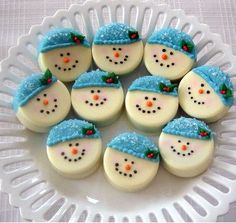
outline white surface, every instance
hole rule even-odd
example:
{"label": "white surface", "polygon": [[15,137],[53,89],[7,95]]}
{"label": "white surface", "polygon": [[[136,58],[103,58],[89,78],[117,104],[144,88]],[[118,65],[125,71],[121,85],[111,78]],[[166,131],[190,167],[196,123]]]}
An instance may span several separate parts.
{"label": "white surface", "polygon": [[[227,1],[221,1],[217,3],[214,1],[209,1],[209,5],[208,7],[205,3],[205,1],[201,3],[200,1],[196,1],[196,5],[194,5],[191,1],[191,4],[187,5],[186,2],[174,2],[170,1],[171,4],[172,2],[173,7],[177,8],[182,7],[188,10],[188,14],[194,14],[195,9],[199,9],[195,15],[202,16],[206,13],[205,15],[209,16],[208,13],[213,14],[211,13],[215,10],[223,16],[219,18],[221,22],[219,22],[215,23],[215,25],[209,21],[208,23],[213,25],[213,29],[214,28],[220,32],[218,33],[223,32],[223,36],[225,41],[230,42],[232,43],[232,38],[235,38],[235,35],[227,35],[234,31],[233,24],[234,20],[233,13],[233,9],[235,8],[233,4],[232,5]],[[164,180],[167,180],[171,177],[162,171],[160,174],[165,174],[165,178],[163,178],[165,186],[164,188],[158,188],[156,189],[163,191],[161,190],[165,189],[166,195],[165,199],[167,199],[169,196],[173,198],[171,195],[171,185],[166,181]],[[7,38],[2,38],[4,47],[0,49],[6,50],[11,43],[12,39],[6,37]],[[29,10],[31,14],[30,14],[32,17],[29,22],[30,25],[36,23],[40,23],[40,18],[39,20],[35,19],[31,19],[38,14]],[[40,148],[39,150],[35,150],[36,154],[37,155],[38,155],[37,159],[42,161],[42,165],[45,164],[43,161],[45,158],[43,154],[41,152]],[[174,186],[178,186],[176,185],[183,186],[186,190],[188,186],[189,186],[187,181],[182,182],[177,179]],[[234,170],[234,166],[230,165],[228,166],[225,162],[219,161],[218,160],[215,164],[220,165],[224,168],[229,168],[229,166],[231,166],[232,170]],[[50,12],[49,10],[51,16],[53,10],[54,10],[54,12],[57,7],[55,7],[55,2],[49,2],[47,8],[46,6],[45,11],[46,9],[51,7],[52,11]],[[9,18],[17,18],[11,15],[14,8],[9,6],[11,4],[7,3],[6,5],[7,5],[10,16]],[[217,154],[225,155],[224,149],[224,145],[222,148],[218,148],[217,150]],[[115,129],[116,128],[108,128],[107,130],[113,135],[117,133]],[[171,219],[164,208],[162,211],[163,215],[164,213],[165,219]],[[231,181],[221,177],[217,174],[215,179],[224,179],[224,181],[228,183],[231,182]],[[10,153],[8,152],[14,153],[18,153],[14,150],[12,151],[6,151],[2,153],[2,157]],[[19,7],[24,7],[25,10],[27,4],[32,4],[27,1],[22,4],[19,4]],[[16,32],[14,29],[14,36],[20,33],[22,30],[20,27]],[[228,119],[233,119],[234,118],[234,114],[232,113],[228,115]],[[228,173],[228,177],[234,179],[236,179],[235,178],[234,174]],[[6,149],[6,138],[3,137],[2,141],[4,141],[5,139],[5,144],[0,144],[2,148],[3,145]],[[223,125],[221,128],[221,134],[227,128]],[[233,151],[228,151],[231,155],[229,156],[234,157],[234,151],[232,150]],[[99,201],[93,200],[89,197],[90,198],[86,198],[91,202],[97,202]],[[5,33],[3,28],[2,35],[2,37],[6,36],[6,31]],[[38,3],[35,7],[37,8],[37,13],[39,7],[41,3]],[[149,217],[155,220],[155,217],[151,213]],[[5,28],[6,26],[5,16],[4,18],[3,23]],[[222,210],[221,211],[217,213],[222,213],[226,211],[226,209],[220,209]],[[205,205],[207,205],[206,201],[203,200],[201,203]],[[171,211],[176,212],[176,211],[177,210],[172,207]],[[138,216],[134,219],[139,220],[140,220],[140,216]],[[58,7],[65,7],[65,5],[59,5]],[[91,178],[91,182],[93,182],[95,178]],[[213,193],[219,194],[217,190]],[[230,194],[232,193],[225,193],[231,196],[234,196]],[[221,2],[222,6],[220,8],[219,3]],[[208,188],[209,186],[205,185],[204,188]],[[232,146],[231,144],[230,148],[234,148],[233,144]],[[227,17],[223,15],[229,14],[228,17]],[[230,127],[232,131],[235,128],[231,127]],[[206,10],[207,6],[209,10],[207,12]],[[119,122],[115,125],[119,126]],[[200,190],[195,188],[195,191]],[[9,219],[14,220],[14,217]],[[157,220],[162,220],[162,217]],[[226,220],[231,220],[228,218],[226,218]],[[58,185],[61,186],[63,189],[63,185]],[[46,2],[42,2],[43,5]],[[46,5],[44,5],[40,7],[44,7]],[[15,131],[11,131],[12,134]],[[39,139],[35,139],[36,142]],[[231,140],[231,143],[235,141]],[[230,145],[230,142],[226,143]],[[62,200],[57,201],[60,203],[61,201]],[[86,212],[84,212],[84,215],[86,215]],[[3,218],[4,221],[7,218]],[[224,220],[221,217],[220,220]],[[16,2],[13,1],[14,5]],[[4,10],[6,8],[3,8],[3,12]],[[35,23],[30,23],[33,21]],[[178,207],[176,206],[176,203],[174,207]],[[12,169],[15,166],[13,165]],[[143,207],[140,209],[143,210]],[[99,219],[99,216],[96,217]],[[15,10],[19,10],[18,8]],[[18,20],[14,20],[12,21],[16,21]],[[223,190],[227,191],[227,189]],[[232,197],[233,201],[234,197]],[[192,194],[193,192],[189,193]],[[220,207],[222,208],[221,204]],[[37,181],[34,182],[37,183]],[[191,208],[188,209],[191,210]],[[211,5],[210,2],[212,3]],[[200,10],[199,8],[200,5]],[[5,43],[7,42],[8,44]],[[234,46],[233,44],[231,45]],[[233,134],[232,132],[231,135]],[[230,218],[233,219],[235,218]]]}

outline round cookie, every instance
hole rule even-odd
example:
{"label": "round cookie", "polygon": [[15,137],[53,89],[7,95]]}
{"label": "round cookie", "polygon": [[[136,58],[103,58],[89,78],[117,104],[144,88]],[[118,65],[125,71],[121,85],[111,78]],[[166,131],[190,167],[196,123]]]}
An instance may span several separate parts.
{"label": "round cookie", "polygon": [[52,126],[63,120],[67,115],[70,110],[71,104],[70,95],[67,89],[62,82],[56,79],[48,69],[44,74],[33,74],[22,81],[16,91],[13,101],[13,107],[17,117],[22,124],[27,128],[33,131],[38,132],[47,132],[51,126]]}
{"label": "round cookie", "polygon": [[94,125],[88,122],[76,119],[70,119],[62,122],[50,130],[47,141],[47,152],[48,158],[50,162],[57,172],[64,176],[71,178],[80,178],[85,177],[93,173],[99,166],[101,161],[102,149],[102,144],[101,137],[99,132]]}
{"label": "round cookie", "polygon": [[138,32],[133,28],[127,25],[118,23],[114,23],[106,25],[100,28],[95,35],[93,44],[92,49],[93,58],[98,67],[103,70],[110,72],[114,72],[118,75],[123,75],[131,72],[138,66],[142,59],[143,55],[143,43],[140,37]]}
{"label": "round cookie", "polygon": [[97,125],[102,126],[107,125],[116,120],[119,116],[123,106],[124,99],[124,95],[122,87],[118,77],[114,73],[110,73],[102,71],[97,69],[93,71],[82,74],[75,82],[72,88],[71,96],[73,108],[78,115],[84,119],[91,121]]}
{"label": "round cookie", "polygon": [[233,96],[233,85],[228,75],[222,71],[218,67],[210,66],[202,66],[194,69],[187,74],[181,81],[179,85],[179,97],[180,105],[185,112],[189,115],[203,120],[207,122],[213,122],[218,120],[224,116],[228,111],[233,104],[234,99]]}
{"label": "round cookie", "polygon": [[148,39],[144,51],[144,59],[145,65],[149,72],[153,75],[159,75],[171,80],[175,80],[179,79],[185,75],[192,68],[195,63],[196,59],[196,53],[194,44],[191,37],[185,33],[175,29],[171,28],[165,28],[153,33]]}
{"label": "round cookie", "polygon": [[73,29],[69,28],[57,28],[48,32],[42,39],[38,48],[38,60],[40,68],[44,71],[49,68],[53,74],[55,73],[56,77],[60,80],[64,82],[69,82],[74,80],[82,73],[88,70],[91,64],[92,58],[90,44],[83,35],[79,32]]}
{"label": "round cookie", "polygon": [[105,151],[103,163],[105,173],[110,183],[115,187],[121,190],[131,192],[137,191],[142,189],[146,187],[153,180],[157,173],[159,166],[159,150],[155,144],[151,140],[144,136],[134,133],[123,133],[113,139],[109,142]]}
{"label": "round cookie", "polygon": [[162,126],[172,119],[173,119],[177,112],[178,108],[178,95],[176,87],[178,85],[172,83],[168,80],[162,77],[158,76],[144,76],[135,80],[130,86],[127,93],[125,103],[127,113],[130,120],[136,128],[148,132],[153,132],[158,130]]}
{"label": "round cookie", "polygon": [[213,158],[214,146],[214,142],[212,132],[207,125],[203,122],[196,119],[182,117],[169,122],[163,130],[159,138],[159,146],[161,155],[165,168],[171,173],[177,176],[184,177],[192,177],[200,174],[205,171],[208,167]]}

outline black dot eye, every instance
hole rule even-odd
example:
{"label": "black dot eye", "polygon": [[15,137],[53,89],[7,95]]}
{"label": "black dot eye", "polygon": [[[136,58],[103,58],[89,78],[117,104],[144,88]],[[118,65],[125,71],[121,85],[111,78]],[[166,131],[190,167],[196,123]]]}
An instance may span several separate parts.
{"label": "black dot eye", "polygon": [[48,94],[44,94],[44,97],[48,96],[46,95]]}
{"label": "black dot eye", "polygon": [[178,140],[178,143],[181,143],[181,140]]}
{"label": "black dot eye", "polygon": [[40,98],[37,98],[37,101],[40,101]]}
{"label": "black dot eye", "polygon": [[204,84],[202,82],[201,87],[204,87]]}
{"label": "black dot eye", "polygon": [[98,90],[97,89],[97,93],[100,93],[102,91]]}
{"label": "black dot eye", "polygon": [[68,51],[67,56],[70,56],[70,53]]}
{"label": "black dot eye", "polygon": [[157,98],[153,97],[153,100],[156,101],[156,99]]}
{"label": "black dot eye", "polygon": [[69,147],[72,147],[72,143],[71,144],[70,142]]}
{"label": "black dot eye", "polygon": [[175,53],[171,52],[170,51],[170,55],[173,55]]}
{"label": "black dot eye", "polygon": [[114,52],[116,49],[117,48],[113,48]]}
{"label": "black dot eye", "polygon": [[210,91],[208,90],[205,92],[208,94],[210,94]]}
{"label": "black dot eye", "polygon": [[77,146],[79,146],[79,143],[74,144]]}
{"label": "black dot eye", "polygon": [[145,100],[148,100],[148,97],[146,95]]}
{"label": "black dot eye", "polygon": [[190,143],[188,142],[185,144],[190,145]]}
{"label": "black dot eye", "polygon": [[123,160],[126,162],[129,160],[126,158]]}
{"label": "black dot eye", "polygon": [[60,56],[63,57],[64,56],[61,52]]}
{"label": "black dot eye", "polygon": [[91,90],[91,93],[94,93],[94,90]]}
{"label": "black dot eye", "polygon": [[120,48],[117,50],[121,51],[123,49]]}
{"label": "black dot eye", "polygon": [[162,52],[166,52],[166,49],[162,49]]}
{"label": "black dot eye", "polygon": [[131,164],[134,164],[134,161],[132,161]]}
{"label": "black dot eye", "polygon": [[54,99],[54,102],[57,102],[57,99]]}

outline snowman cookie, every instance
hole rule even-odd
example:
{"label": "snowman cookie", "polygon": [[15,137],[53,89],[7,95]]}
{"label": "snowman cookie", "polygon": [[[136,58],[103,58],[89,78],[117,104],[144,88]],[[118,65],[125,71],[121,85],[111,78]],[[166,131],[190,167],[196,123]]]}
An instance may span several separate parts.
{"label": "snowman cookie", "polygon": [[193,66],[196,60],[196,53],[194,44],[191,37],[185,33],[175,29],[171,28],[165,28],[153,33],[148,39],[144,51],[144,59],[145,65],[149,72],[153,75],[159,75],[167,78],[171,80],[175,80],[179,79],[185,75]]}
{"label": "snowman cookie", "polygon": [[172,83],[168,80],[162,77],[158,76],[144,76],[135,80],[131,85],[128,90],[126,97],[125,104],[127,113],[130,120],[135,127],[144,131],[151,132],[156,131],[162,126],[172,119],[173,119],[177,112],[178,106],[178,96],[176,86],[178,85]]}
{"label": "snowman cookie", "polygon": [[218,67],[210,66],[202,66],[194,69],[187,74],[181,81],[179,85],[179,97],[180,105],[185,112],[189,115],[203,120],[207,122],[213,122],[218,120],[224,116],[228,111],[233,104],[234,99],[233,96],[233,85],[228,75],[222,71]]}
{"label": "snowman cookie", "polygon": [[90,44],[82,34],[77,31],[73,29],[67,28],[57,28],[50,31],[45,35],[40,43],[38,50],[38,60],[40,68],[44,71],[49,68],[53,74],[55,74],[58,79],[64,82],[69,82],[74,80],[82,73],[88,70],[89,66],[90,68],[92,58]]}
{"label": "snowman cookie", "polygon": [[71,105],[70,95],[67,89],[62,82],[56,79],[48,69],[44,74],[34,74],[28,77],[22,81],[17,89],[13,102],[13,107],[17,117],[22,124],[27,128],[33,131],[38,132],[47,132],[51,126],[52,126],[63,120],[67,115],[70,109]]}
{"label": "snowman cookie", "polygon": [[99,131],[98,131],[94,125],[88,122],[76,119],[70,119],[62,122],[50,130],[47,141],[47,152],[48,158],[50,162],[57,172],[64,176],[71,178],[81,178],[89,175],[93,173],[99,166],[101,161],[102,147],[102,143]]}
{"label": "snowman cookie", "polygon": [[118,77],[114,73],[110,73],[102,71],[97,69],[93,71],[82,74],[75,82],[72,88],[71,96],[72,102],[73,107],[76,113],[82,118],[92,122],[100,126],[108,125],[119,117],[122,108],[124,100],[124,95],[122,87]]}
{"label": "snowman cookie", "polygon": [[169,122],[163,130],[159,138],[159,146],[161,155],[165,168],[171,173],[177,176],[184,177],[192,177],[200,174],[206,170],[211,162],[213,156],[214,146],[214,142],[212,132],[207,125],[203,122],[193,118],[188,118],[182,117]]}
{"label": "snowman cookie", "polygon": [[114,72],[118,75],[123,75],[131,72],[138,66],[142,59],[143,55],[143,43],[140,37],[138,32],[133,28],[127,25],[118,23],[113,23],[107,25],[100,28],[95,35],[94,41],[92,46],[92,50],[93,58],[98,67],[103,70],[110,72]]}
{"label": "snowman cookie", "polygon": [[155,144],[151,140],[144,136],[134,133],[123,133],[113,139],[108,143],[107,148],[104,155],[104,160],[103,162],[105,173],[110,183],[115,187],[121,190],[131,192],[137,191],[142,189],[148,185],[155,177],[157,173],[159,166],[159,150]]}

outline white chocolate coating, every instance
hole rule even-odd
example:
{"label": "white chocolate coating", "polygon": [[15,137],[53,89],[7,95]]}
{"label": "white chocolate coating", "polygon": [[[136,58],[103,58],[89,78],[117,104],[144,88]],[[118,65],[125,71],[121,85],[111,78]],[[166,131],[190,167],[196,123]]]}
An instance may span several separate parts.
{"label": "white chocolate coating", "polygon": [[[148,132],[153,132],[159,130],[161,126],[165,125],[168,122],[173,119],[177,112],[178,108],[178,97],[169,95],[159,94],[154,92],[134,91],[128,91],[126,97],[125,104],[127,113],[130,120],[135,127],[141,130]],[[152,106],[148,105],[146,104],[151,102]]]}
{"label": "white chocolate coating", "polygon": [[185,112],[189,115],[196,118],[204,120],[206,122],[213,122],[218,120],[224,116],[228,111],[229,107],[225,106],[218,95],[212,88],[203,78],[191,71],[180,81],[179,87],[179,99],[180,105]]}
{"label": "white chocolate coating", "polygon": [[[147,69],[152,75],[157,75],[162,76],[170,80],[175,80],[179,79],[185,75],[193,66],[195,62],[195,61],[188,56],[181,52],[165,46],[164,45],[156,44],[151,44],[147,43],[144,50],[144,62]],[[163,60],[162,56],[166,54],[167,58]],[[162,51],[164,48],[165,52]]]}
{"label": "white chocolate coating", "polygon": [[[19,108],[16,114],[17,117],[25,127],[33,131],[38,132],[47,132],[51,126],[52,126],[63,120],[67,115],[70,110],[71,104],[70,95],[67,89],[64,84],[58,81],[53,83],[50,87],[42,91],[34,97],[25,105]],[[46,106],[44,103],[44,99],[48,100],[48,104]]]}
{"label": "white chocolate coating", "polygon": [[[107,148],[105,152],[103,162],[105,173],[110,183],[115,187],[120,190],[131,192],[135,192],[144,188],[153,180],[157,173],[159,167],[159,163],[154,162],[141,159],[131,155],[115,150],[116,149]],[[131,166],[131,170],[126,170],[125,167],[127,164]],[[124,160],[127,159],[127,161]]]}
{"label": "white chocolate coating", "polygon": [[143,41],[139,41],[134,43],[129,44],[111,45],[99,45],[93,44],[92,49],[93,58],[97,66],[101,69],[108,72],[113,72],[118,75],[122,75],[127,74],[134,70],[140,63],[142,59],[143,55]]}
{"label": "white chocolate coating", "polygon": [[[63,142],[50,147],[49,145],[47,148],[47,152],[48,158],[50,162],[56,171],[60,174],[66,177],[73,178],[82,178],[87,176],[91,174],[99,167],[101,160],[102,148],[102,144],[101,139],[87,139],[83,138],[85,139],[80,139]],[[75,144],[78,143],[78,145]],[[76,155],[75,153],[76,150]]]}
{"label": "white chocolate coating", "polygon": [[[124,94],[122,88],[99,87],[86,87],[88,88],[72,89],[71,96],[72,104],[75,111],[81,118],[92,122],[99,126],[104,126],[109,124],[118,118],[122,109],[123,104],[124,100]],[[93,98],[96,97],[96,99]]]}
{"label": "white chocolate coating", "polygon": [[[212,161],[214,149],[214,143],[213,139],[207,140],[201,140],[189,138],[184,137],[175,135],[167,134],[162,132],[159,138],[159,146],[161,155],[165,168],[171,173],[177,176],[184,177],[193,177],[200,174],[206,170]],[[185,145],[184,148],[181,146]]]}
{"label": "white chocolate coating", "polygon": [[62,48],[59,48],[48,51],[44,53],[40,53],[38,59],[39,65],[42,70],[42,71],[46,71],[48,69],[60,80],[64,82],[69,82],[74,80],[81,74],[87,71],[89,68],[91,64],[92,58],[91,52],[91,48],[86,47],[79,45],[75,46],[66,47]]}

